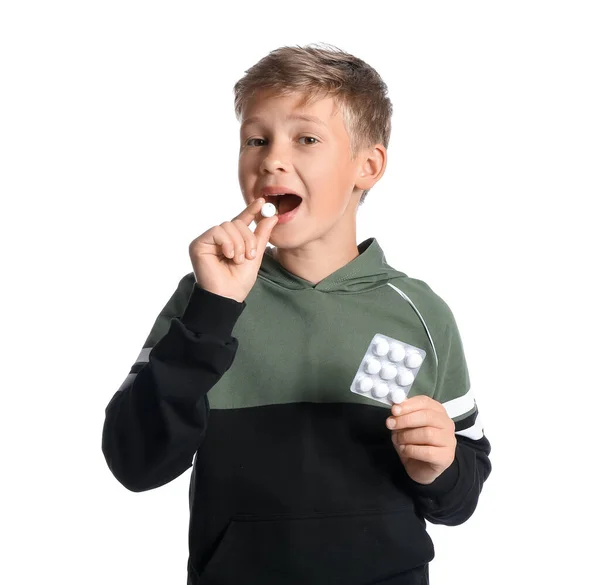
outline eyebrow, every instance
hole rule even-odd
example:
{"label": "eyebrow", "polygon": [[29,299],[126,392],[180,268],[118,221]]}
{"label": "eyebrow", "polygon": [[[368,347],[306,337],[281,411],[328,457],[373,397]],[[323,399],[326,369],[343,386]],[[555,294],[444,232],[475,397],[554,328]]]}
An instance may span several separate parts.
{"label": "eyebrow", "polygon": [[[298,120],[315,123],[322,126],[327,127],[326,123],[318,117],[304,114],[305,115],[297,114],[291,114],[286,117],[286,121],[293,120]],[[242,122],[241,127],[255,122],[260,122],[261,118],[257,116],[253,116],[246,119]]]}

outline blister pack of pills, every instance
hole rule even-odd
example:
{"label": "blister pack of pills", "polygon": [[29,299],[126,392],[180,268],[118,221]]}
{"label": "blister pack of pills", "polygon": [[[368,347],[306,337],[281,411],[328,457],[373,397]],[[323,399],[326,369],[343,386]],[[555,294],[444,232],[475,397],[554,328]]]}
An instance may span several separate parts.
{"label": "blister pack of pills", "polygon": [[382,334],[376,334],[371,341],[350,387],[351,392],[368,397],[388,405],[401,402],[406,398],[422,364],[426,356],[426,351]]}

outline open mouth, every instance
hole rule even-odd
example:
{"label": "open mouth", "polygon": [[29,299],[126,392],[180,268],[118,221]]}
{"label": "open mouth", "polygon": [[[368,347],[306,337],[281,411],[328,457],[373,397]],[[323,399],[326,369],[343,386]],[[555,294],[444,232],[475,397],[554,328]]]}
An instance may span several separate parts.
{"label": "open mouth", "polygon": [[270,203],[274,204],[277,209],[279,215],[283,215],[292,211],[299,207],[302,202],[302,198],[296,195],[292,194],[284,194],[280,195],[266,195],[265,200]]}

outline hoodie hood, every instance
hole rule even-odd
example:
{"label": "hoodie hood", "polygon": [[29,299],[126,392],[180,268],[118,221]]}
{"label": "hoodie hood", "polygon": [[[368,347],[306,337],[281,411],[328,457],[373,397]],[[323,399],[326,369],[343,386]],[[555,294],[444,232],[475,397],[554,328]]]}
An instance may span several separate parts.
{"label": "hoodie hood", "polygon": [[407,275],[396,270],[387,263],[382,249],[375,238],[369,238],[358,245],[359,255],[354,259],[316,284],[313,283],[287,271],[273,256],[273,247],[267,247],[265,251],[259,272],[259,277],[277,284],[289,290],[297,290],[314,289],[323,292],[354,294],[375,289],[386,285],[391,279]]}

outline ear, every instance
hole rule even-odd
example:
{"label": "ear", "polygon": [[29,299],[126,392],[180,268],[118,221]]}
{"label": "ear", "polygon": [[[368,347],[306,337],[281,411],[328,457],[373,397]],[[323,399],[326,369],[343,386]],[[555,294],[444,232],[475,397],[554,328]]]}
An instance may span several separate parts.
{"label": "ear", "polygon": [[387,150],[382,144],[378,144],[359,155],[360,165],[358,172],[358,176],[356,180],[356,188],[363,190],[370,190],[375,184],[384,174],[387,162]]}

